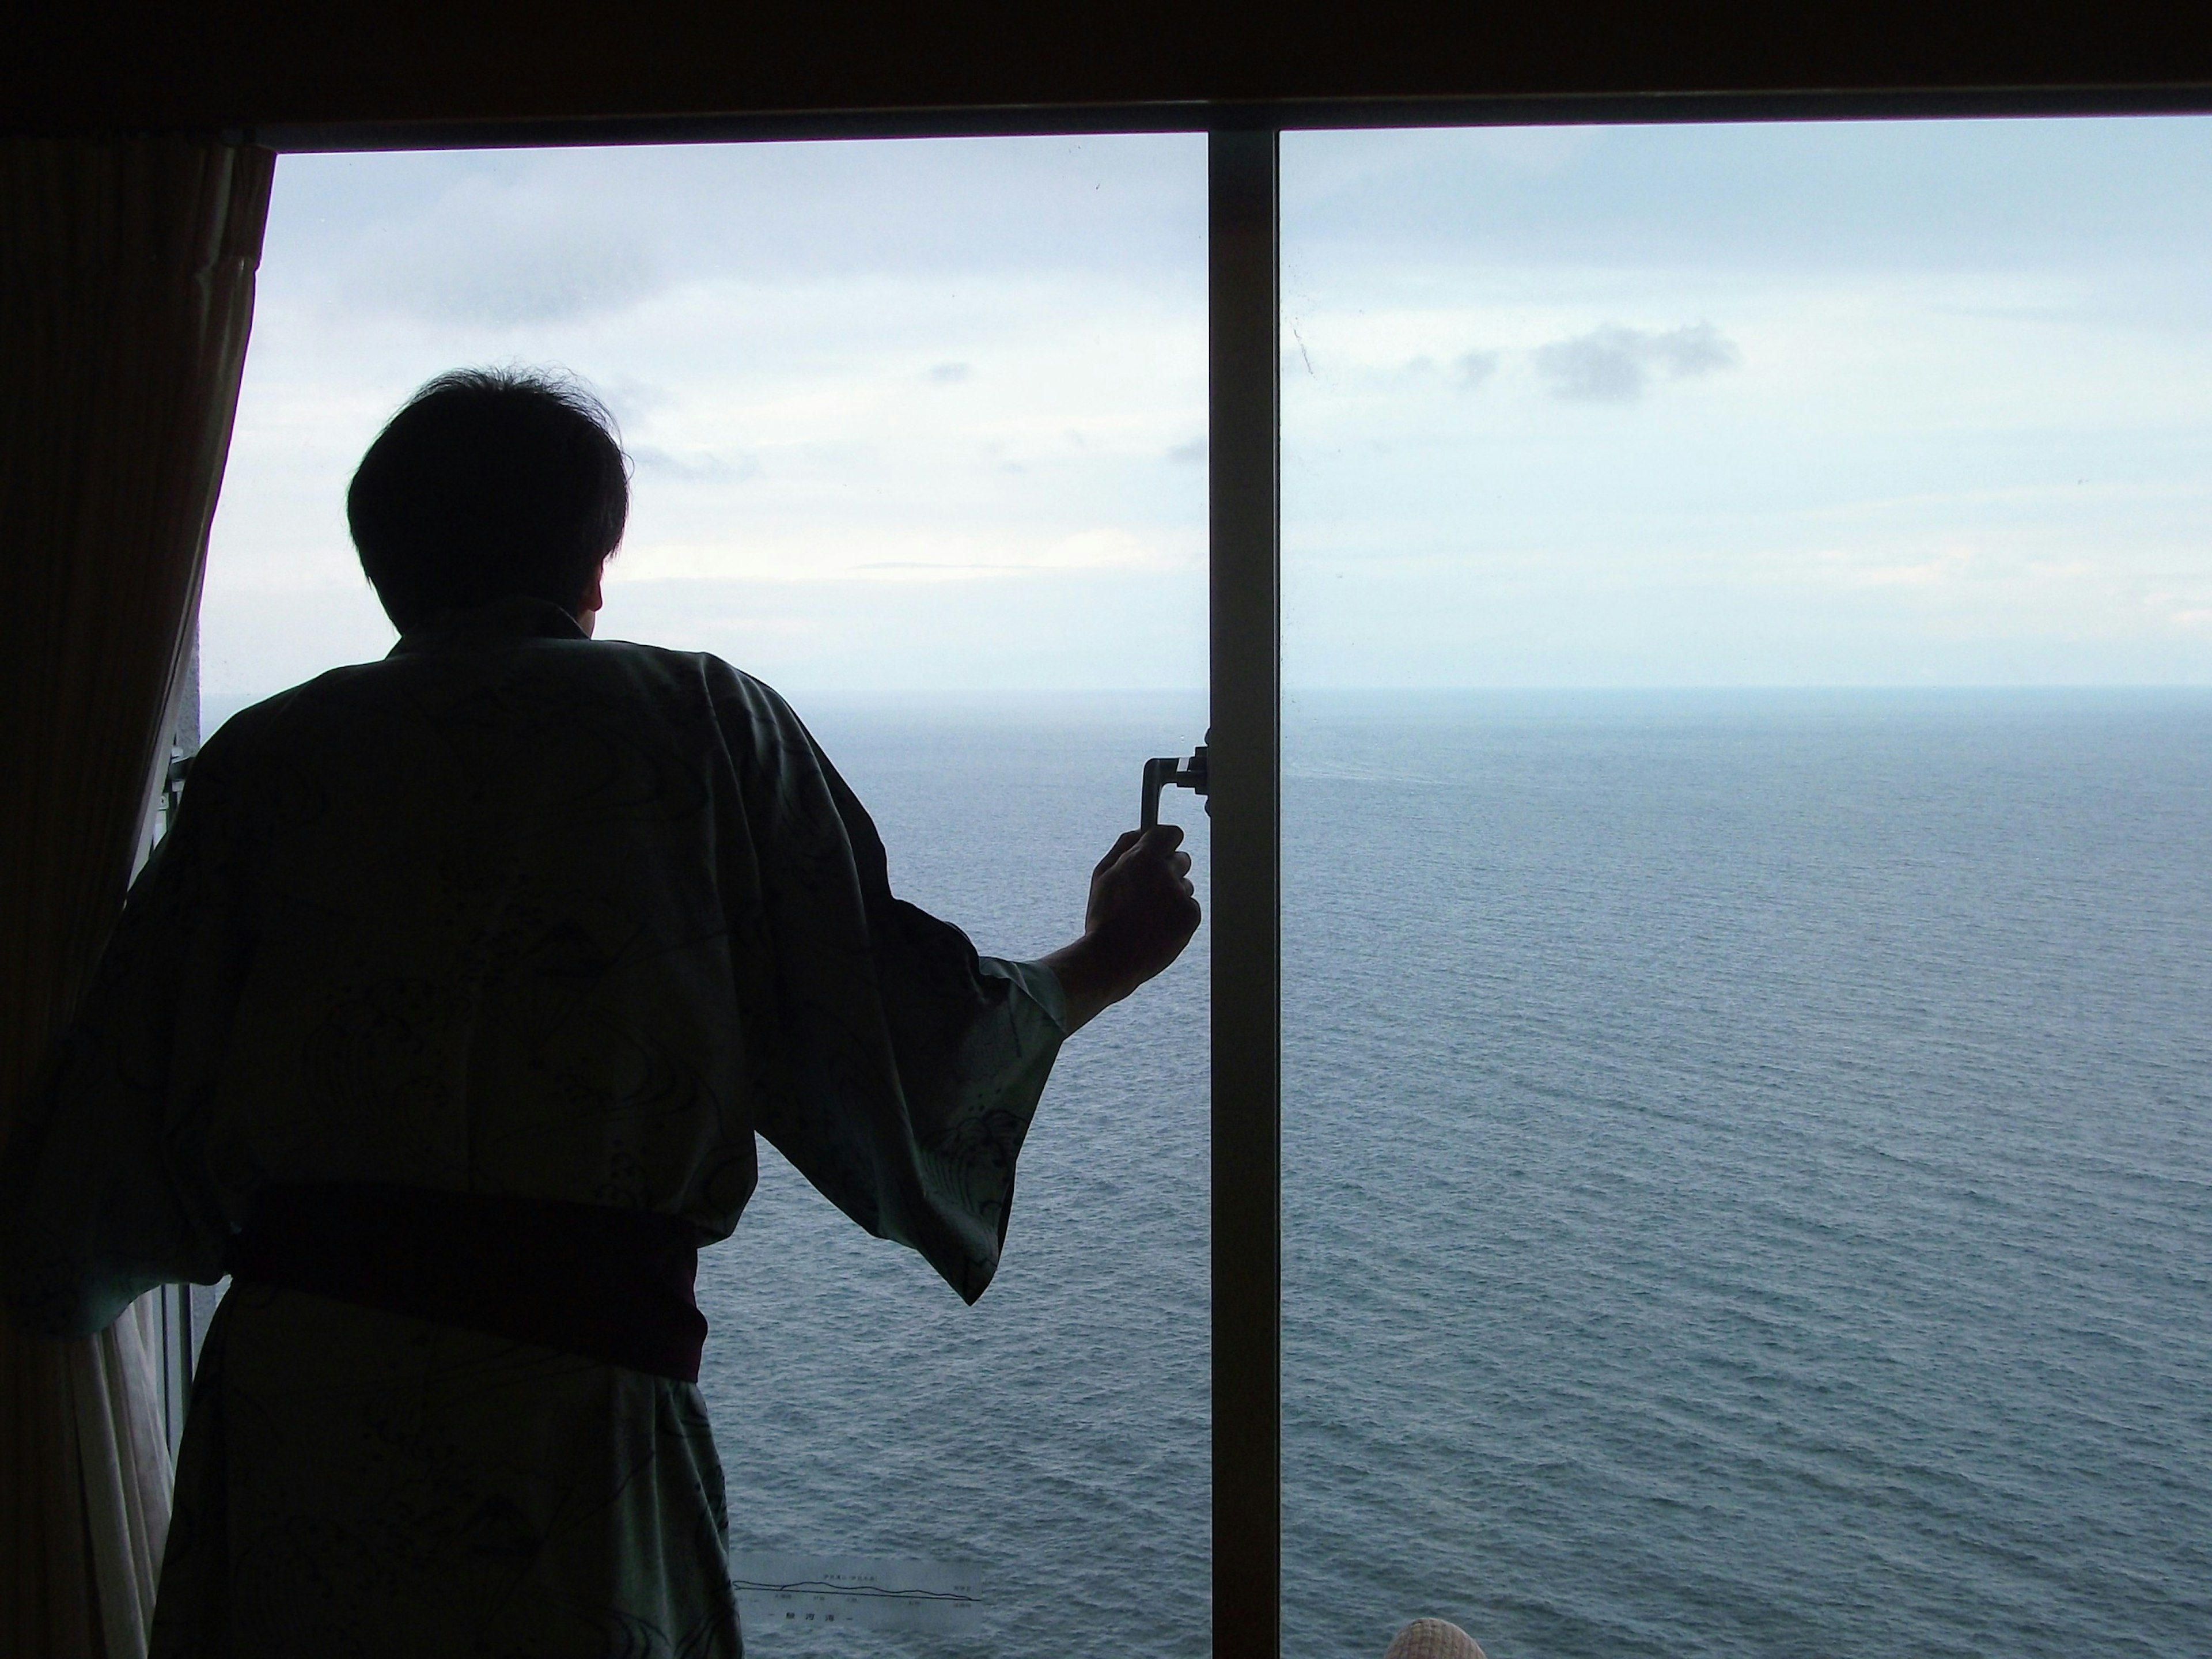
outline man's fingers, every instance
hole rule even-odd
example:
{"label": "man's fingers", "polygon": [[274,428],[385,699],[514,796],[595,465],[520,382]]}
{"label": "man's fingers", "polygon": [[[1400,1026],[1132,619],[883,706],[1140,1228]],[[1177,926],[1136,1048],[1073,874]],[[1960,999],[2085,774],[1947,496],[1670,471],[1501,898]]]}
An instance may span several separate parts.
{"label": "man's fingers", "polygon": [[1194,889],[1188,876],[1193,866],[1190,854],[1176,850],[1185,834],[1181,826],[1164,823],[1146,833],[1122,856],[1130,863],[1157,859],[1161,873],[1182,896],[1194,896]]}
{"label": "man's fingers", "polygon": [[1124,831],[1093,871],[1094,878],[1103,876],[1119,864],[1142,858],[1164,858],[1182,840],[1183,829],[1175,824],[1158,824],[1149,830]]}
{"label": "man's fingers", "polygon": [[1184,838],[1184,830],[1181,826],[1170,823],[1162,823],[1139,833],[1139,851],[1147,855],[1163,857],[1173,851]]}
{"label": "man's fingers", "polygon": [[1136,830],[1123,831],[1094,868],[1094,878],[1102,875],[1114,866],[1134,847],[1146,832]]}

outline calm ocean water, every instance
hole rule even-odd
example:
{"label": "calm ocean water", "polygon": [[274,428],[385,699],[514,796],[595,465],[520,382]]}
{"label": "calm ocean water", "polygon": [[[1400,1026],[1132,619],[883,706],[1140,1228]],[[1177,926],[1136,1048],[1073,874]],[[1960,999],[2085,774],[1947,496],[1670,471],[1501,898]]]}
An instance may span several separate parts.
{"label": "calm ocean water", "polygon": [[[1402,1619],[1435,1612],[1464,1623],[1496,1656],[2212,1654],[2212,696],[2164,694],[1751,693],[1310,699],[1293,704],[1286,758],[1285,1650],[1301,1659],[1374,1656]],[[757,1652],[1190,1656],[1206,1653],[1206,959],[1204,935],[1181,968],[1072,1044],[1029,1146],[1002,1278],[971,1310],[903,1253],[866,1239],[778,1166],[735,1239],[702,1264],[709,1377],[738,1546],[978,1562],[994,1607],[973,1638],[750,1629]],[[902,890],[1007,955],[1042,951],[1073,931],[1089,861],[1133,813],[1139,761],[1194,737],[1199,708],[1135,702],[950,708],[805,708],[884,827]]]}

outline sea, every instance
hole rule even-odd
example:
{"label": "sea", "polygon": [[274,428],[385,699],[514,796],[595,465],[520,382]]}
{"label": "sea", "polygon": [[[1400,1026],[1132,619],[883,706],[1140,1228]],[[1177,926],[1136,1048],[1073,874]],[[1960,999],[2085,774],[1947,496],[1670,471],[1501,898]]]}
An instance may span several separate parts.
{"label": "sea", "polygon": [[[1376,1659],[1405,1620],[1449,1617],[1498,1659],[2212,1654],[2212,693],[1887,690],[1294,695],[1285,736],[1284,1652],[1296,1659]],[[1180,964],[1069,1042],[1024,1154],[1003,1270],[971,1310],[904,1250],[866,1238],[772,1156],[738,1235],[702,1261],[708,1397],[730,1483],[734,1549],[963,1564],[984,1605],[964,1633],[830,1627],[749,1612],[751,1652],[1151,1659],[1209,1653],[1207,933]],[[902,893],[965,926],[987,953],[1036,955],[1074,934],[1091,861],[1135,814],[1140,763],[1200,738],[1194,697],[800,702],[878,822]],[[1207,861],[1203,811],[1176,794],[1202,886]]]}

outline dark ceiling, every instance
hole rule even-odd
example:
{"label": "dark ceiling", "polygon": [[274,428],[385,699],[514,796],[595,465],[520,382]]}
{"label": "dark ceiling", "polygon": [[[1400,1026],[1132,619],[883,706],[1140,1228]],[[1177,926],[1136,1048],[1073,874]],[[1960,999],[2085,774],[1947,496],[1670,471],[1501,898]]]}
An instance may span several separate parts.
{"label": "dark ceiling", "polygon": [[[1370,0],[1365,3],[1126,0],[1109,5],[813,0],[805,4],[583,0],[244,0],[241,3],[39,3],[13,27],[0,73],[0,125],[17,131],[253,131],[282,144],[465,140],[471,130],[550,137],[681,134],[704,117],[730,131],[992,131],[1038,125],[1196,125],[1237,112],[1305,122],[1863,112],[1895,108],[2196,107],[2212,94],[2212,33],[2193,5],[2045,0],[1747,3],[1741,0]],[[1655,94],[1690,100],[1644,108]]]}

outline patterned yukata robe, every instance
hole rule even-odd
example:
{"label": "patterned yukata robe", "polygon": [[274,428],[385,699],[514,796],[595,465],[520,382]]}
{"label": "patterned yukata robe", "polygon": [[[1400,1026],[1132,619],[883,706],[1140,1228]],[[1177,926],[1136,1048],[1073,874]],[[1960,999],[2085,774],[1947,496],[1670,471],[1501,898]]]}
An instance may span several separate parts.
{"label": "patterned yukata robe", "polygon": [[[863,809],[779,696],[713,657],[588,639],[554,606],[518,599],[437,619],[379,662],[337,670],[234,716],[198,757],[175,824],[140,876],[79,1018],[22,1113],[0,1176],[0,1259],[15,1316],[53,1333],[95,1331],[158,1282],[211,1282],[258,1190],[277,1182],[362,1182],[641,1208],[684,1218],[703,1244],[728,1236],[755,1185],[757,1132],[864,1228],[915,1248],[970,1302],[993,1277],[1005,1235],[1016,1158],[1064,1032],[1064,1002],[1048,969],[979,957],[963,933],[891,896],[882,844]],[[236,1285],[209,1328],[187,1419],[152,1641],[154,1656],[626,1659],[738,1655],[722,1478],[698,1389],[675,1380],[291,1290]]]}

